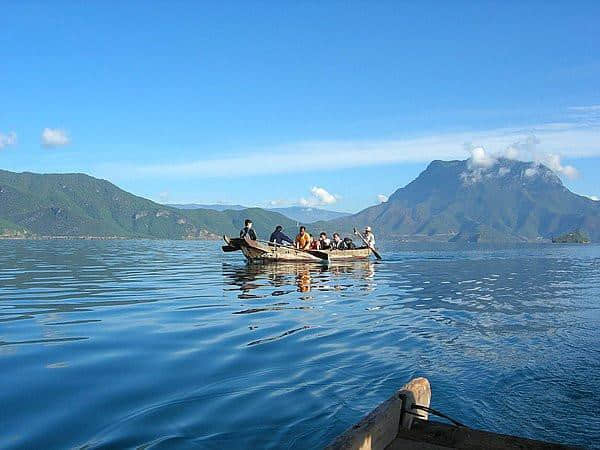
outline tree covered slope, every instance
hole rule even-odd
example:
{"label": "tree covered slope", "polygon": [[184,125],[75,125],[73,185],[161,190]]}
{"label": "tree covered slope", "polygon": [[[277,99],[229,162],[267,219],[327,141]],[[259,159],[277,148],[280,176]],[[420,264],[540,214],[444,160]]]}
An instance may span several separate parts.
{"label": "tree covered slope", "polygon": [[258,209],[251,209],[239,211],[217,211],[200,209],[187,211],[161,205],[129,193],[108,182],[82,174],[50,174],[16,173],[0,170],[0,235],[49,236],[80,236],[140,238],[195,239],[216,237],[222,234],[237,234],[247,216],[253,219],[259,236],[267,236],[278,223],[288,227],[296,226],[294,222],[279,214]]}

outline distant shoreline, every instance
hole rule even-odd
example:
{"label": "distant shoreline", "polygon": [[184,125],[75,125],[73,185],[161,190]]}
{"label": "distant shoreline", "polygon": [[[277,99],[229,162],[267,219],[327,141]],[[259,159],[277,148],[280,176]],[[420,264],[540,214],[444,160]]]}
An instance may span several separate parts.
{"label": "distant shoreline", "polygon": [[209,237],[203,238],[184,238],[178,239],[168,238],[140,237],[105,236],[104,236],[0,236],[0,240],[20,240],[24,241],[43,240],[104,240],[109,241],[116,240],[154,240],[158,241],[162,240],[166,241],[170,240],[187,241],[216,241],[220,239],[218,237],[210,238]]}
{"label": "distant shoreline", "polygon": [[[222,237],[217,235],[199,238],[167,238],[145,237],[99,236],[14,236],[0,235],[0,240],[23,241],[56,240],[65,240],[112,241],[139,240],[166,241],[219,241]],[[551,239],[526,240],[504,241],[485,241],[475,242],[461,241],[453,242],[449,240],[441,239],[425,239],[417,235],[412,237],[402,236],[389,237],[381,236],[379,239],[384,242],[396,241],[399,244],[455,244],[466,243],[487,245],[504,244],[553,244],[558,245],[563,244],[574,244],[569,242],[552,242]],[[593,242],[586,242],[587,245]]]}

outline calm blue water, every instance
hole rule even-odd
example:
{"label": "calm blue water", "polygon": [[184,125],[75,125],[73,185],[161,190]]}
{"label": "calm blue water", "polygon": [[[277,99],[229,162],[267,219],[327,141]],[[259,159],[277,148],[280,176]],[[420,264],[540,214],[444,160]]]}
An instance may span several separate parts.
{"label": "calm blue water", "polygon": [[543,246],[507,249],[413,249],[389,245],[384,248],[385,261],[329,267],[285,265],[248,267],[238,254],[221,254],[219,242],[117,241],[0,241],[0,448],[122,447],[311,448],[326,444],[414,376],[428,376],[433,386],[432,406],[473,427],[555,441],[600,447],[600,246]]}

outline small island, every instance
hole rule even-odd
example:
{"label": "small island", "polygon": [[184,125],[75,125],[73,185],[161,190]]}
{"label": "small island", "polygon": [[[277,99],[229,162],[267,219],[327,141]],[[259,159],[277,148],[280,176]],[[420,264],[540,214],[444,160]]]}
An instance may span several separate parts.
{"label": "small island", "polygon": [[561,235],[557,237],[553,237],[552,240],[553,243],[576,243],[587,244],[591,242],[588,236],[585,232],[578,230],[570,232]]}

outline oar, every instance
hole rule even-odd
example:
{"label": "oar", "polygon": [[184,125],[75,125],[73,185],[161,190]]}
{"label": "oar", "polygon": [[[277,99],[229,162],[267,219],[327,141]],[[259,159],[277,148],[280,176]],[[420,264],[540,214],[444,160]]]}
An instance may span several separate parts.
{"label": "oar", "polygon": [[329,260],[329,256],[328,253],[317,250],[303,250],[306,252],[321,259],[328,261]]}
{"label": "oar", "polygon": [[229,245],[225,245],[221,247],[224,252],[230,252],[239,251],[240,249],[240,248]]}
{"label": "oar", "polygon": [[374,249],[362,235],[360,232],[359,233],[355,227],[354,230],[354,234],[358,235],[361,239],[367,246],[367,247],[371,249],[371,250],[378,260],[381,260],[382,258],[378,252]]}

